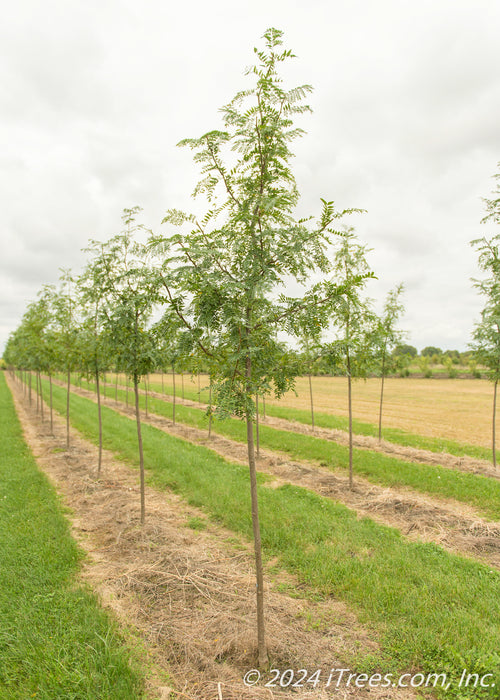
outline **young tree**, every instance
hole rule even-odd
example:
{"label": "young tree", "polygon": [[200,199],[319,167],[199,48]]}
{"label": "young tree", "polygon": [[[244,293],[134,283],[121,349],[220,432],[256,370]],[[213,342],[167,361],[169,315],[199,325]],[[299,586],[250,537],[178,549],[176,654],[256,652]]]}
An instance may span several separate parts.
{"label": "young tree", "polygon": [[78,285],[80,293],[80,301],[82,309],[82,330],[81,335],[83,368],[95,378],[98,415],[98,431],[99,439],[97,477],[99,479],[101,475],[103,443],[103,433],[100,382],[100,378],[109,363],[110,349],[104,325],[109,317],[108,299],[106,292],[108,288],[107,263],[103,250],[97,252],[94,247],[94,258],[88,262],[83,272],[78,279]]}
{"label": "young tree", "polygon": [[70,417],[71,372],[77,366],[79,359],[79,324],[74,287],[74,279],[70,271],[63,270],[60,279],[60,288],[54,292],[52,298],[53,316],[58,368],[64,369],[67,377],[66,398],[66,445],[69,450],[70,440],[69,435]]}
{"label": "young tree", "polygon": [[323,211],[317,223],[295,219],[293,213],[299,195],[289,164],[292,157],[289,144],[303,132],[293,126],[293,118],[310,110],[302,101],[312,89],[307,85],[285,91],[278,71],[280,64],[293,56],[290,51],[282,49],[282,33],[274,28],[264,33],[265,49],[255,51],[259,63],[246,71],[254,80],[254,85],[240,92],[223,110],[224,130],[211,131],[196,139],[187,139],[180,144],[193,150],[203,176],[193,194],[206,196],[209,210],[201,220],[177,210],[167,211],[164,223],[187,227],[187,232],[170,237],[152,237],[151,248],[161,259],[161,280],[165,293],[165,302],[173,308],[190,334],[193,346],[199,348],[211,361],[214,395],[218,416],[234,414],[246,421],[247,442],[256,573],[258,664],[267,664],[267,652],[265,640],[263,575],[254,442],[255,394],[273,391],[279,397],[294,383],[293,368],[280,361],[281,350],[276,334],[283,328],[292,332],[299,316],[310,316],[313,308],[321,317],[345,290],[332,282],[320,283],[297,299],[278,294],[285,276],[305,285],[310,275],[319,271],[324,277],[330,270],[328,248],[334,235],[331,225],[346,212],[337,212],[331,202],[323,201]]}
{"label": "young tree", "polygon": [[474,285],[486,299],[485,305],[481,313],[481,321],[476,324],[473,333],[473,340],[470,346],[474,351],[476,360],[487,368],[487,375],[494,385],[492,415],[492,448],[493,464],[496,469],[496,423],[497,389],[500,378],[500,257],[499,253],[500,235],[496,235],[489,240],[485,238],[473,240],[471,244],[477,248],[479,253],[479,268],[490,274],[484,281],[474,280]]}
{"label": "young tree", "polygon": [[144,227],[135,223],[135,219],[141,208],[135,207],[131,209],[125,209],[122,218],[125,228],[123,233],[114,237],[104,244],[92,240],[90,249],[96,251],[96,257],[100,256],[103,273],[102,280],[107,300],[108,313],[106,323],[112,354],[120,368],[133,380],[140,469],[141,524],[145,523],[145,488],[144,461],[139,403],[139,383],[142,377],[147,376],[157,364],[157,358],[153,335],[147,327],[156,297],[156,278],[148,266],[145,246],[134,240],[133,235]]}
{"label": "young tree", "polygon": [[337,279],[341,281],[352,290],[341,299],[334,310],[332,319],[337,332],[337,340],[326,347],[326,351],[336,363],[340,365],[347,379],[348,387],[349,455],[349,487],[353,488],[353,439],[352,416],[352,378],[365,377],[374,364],[372,337],[375,317],[368,301],[363,299],[358,288],[352,288],[352,281],[361,277],[365,280],[373,275],[366,260],[366,248],[358,243],[353,228],[347,228],[342,234],[342,242],[335,256],[334,266]]}
{"label": "young tree", "polygon": [[382,436],[382,416],[385,378],[389,372],[395,368],[396,364],[392,353],[395,347],[401,342],[403,335],[402,331],[397,330],[395,326],[401,315],[405,311],[400,299],[403,289],[403,284],[398,284],[393,291],[392,289],[388,294],[381,317],[377,319],[373,339],[380,370],[381,384],[379,407],[378,438],[380,443]]}

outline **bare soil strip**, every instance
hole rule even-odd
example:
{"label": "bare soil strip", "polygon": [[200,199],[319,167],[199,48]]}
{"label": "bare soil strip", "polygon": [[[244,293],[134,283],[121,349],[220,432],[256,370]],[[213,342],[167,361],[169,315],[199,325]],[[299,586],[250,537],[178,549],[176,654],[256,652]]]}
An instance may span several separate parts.
{"label": "bare soil strip", "polygon": [[[383,439],[379,442],[377,437],[354,434],[353,439],[354,447],[383,453],[390,456],[397,457],[410,462],[442,466],[448,468],[500,479],[500,472],[495,470],[491,462],[482,459],[466,456],[458,456],[443,452],[438,453],[423,449],[399,445]],[[349,445],[349,434],[344,430],[316,427],[313,432],[311,426],[297,421],[268,416],[259,418],[263,424],[282,430],[304,434],[333,441],[343,445]],[[208,408],[206,404],[176,397],[176,402],[186,406],[203,409]],[[147,393],[152,397],[170,400],[171,396],[151,391]],[[116,385],[107,383],[108,388]],[[126,386],[119,386],[123,391]],[[106,401],[113,400],[107,397]],[[146,393],[141,389],[141,393]]]}
{"label": "bare soil strip", "polygon": [[[379,523],[397,528],[408,538],[417,541],[432,542],[454,553],[475,558],[492,567],[500,570],[500,523],[492,522],[483,518],[471,507],[457,501],[438,499],[428,495],[416,493],[408,488],[378,486],[359,476],[355,477],[354,489],[350,490],[347,475],[336,474],[314,462],[294,461],[286,454],[261,449],[257,469],[277,478],[269,485],[277,487],[282,483],[290,483],[300,486],[337,501],[356,511],[359,517],[368,517]],[[247,465],[247,454],[246,445],[215,434],[209,439],[207,432],[176,422],[175,427],[170,419],[150,413],[148,419],[141,418],[146,422],[170,434],[204,446],[232,461]],[[106,404],[123,415],[134,417],[134,409],[108,399]],[[75,392],[95,401],[95,394],[87,390],[74,388]]]}
{"label": "bare soil strip", "polygon": [[[245,687],[242,681],[244,673],[255,666],[254,619],[254,574],[250,544],[237,542],[234,534],[210,523],[201,511],[192,508],[175,495],[146,488],[147,522],[140,528],[138,474],[105,451],[103,459],[103,479],[96,481],[97,448],[72,429],[70,450],[65,449],[65,427],[61,418],[55,416],[53,437],[46,421],[43,425],[35,411],[23,402],[19,386],[9,382],[26,438],[40,467],[48,474],[70,508],[73,534],[88,554],[82,575],[127,628],[136,628],[145,644],[152,667],[148,686],[152,698],[188,700],[233,700],[314,698],[320,700],[333,697],[380,700],[408,699],[418,697],[410,688],[387,688],[323,687],[331,669],[349,667],[348,657],[377,651],[374,632],[361,625],[344,603],[331,599],[320,603],[300,597],[301,585],[287,573],[267,577],[266,606],[268,641],[273,668],[320,670],[323,681],[314,689],[310,686],[292,689]],[[201,530],[188,526],[193,517],[207,526]],[[293,598],[277,590],[280,585],[296,591]]]}

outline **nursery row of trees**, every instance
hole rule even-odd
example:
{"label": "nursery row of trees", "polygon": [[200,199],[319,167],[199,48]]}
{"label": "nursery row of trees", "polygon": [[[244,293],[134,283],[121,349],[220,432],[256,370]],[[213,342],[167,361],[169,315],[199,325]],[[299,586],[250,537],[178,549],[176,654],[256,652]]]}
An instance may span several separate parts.
{"label": "nursery row of trees", "polygon": [[[281,396],[292,387],[297,374],[311,374],[319,356],[345,376],[348,384],[350,440],[350,480],[352,485],[352,433],[351,380],[374,372],[381,377],[380,431],[381,427],[384,379],[401,356],[392,350],[403,341],[396,324],[402,313],[402,284],[389,293],[380,318],[364,293],[372,274],[366,259],[366,247],[359,242],[353,228],[341,225],[344,218],[360,209],[337,210],[333,201],[323,199],[319,216],[297,219],[294,212],[299,196],[290,165],[290,144],[303,133],[292,120],[310,110],[304,101],[312,87],[306,85],[284,90],[278,68],[293,55],[282,47],[282,33],[273,28],[264,33],[265,47],[256,51],[257,63],[247,71],[254,83],[221,109],[224,127],[179,144],[191,149],[203,175],[193,195],[204,197],[208,207],[201,218],[172,208],[161,222],[179,230],[165,235],[146,232],[138,221],[139,207],[124,210],[122,232],[105,242],[89,241],[87,266],[78,277],[65,270],[57,287],[45,286],[9,340],[4,357],[8,364],[32,375],[40,388],[42,372],[50,378],[57,370],[67,373],[67,439],[69,445],[70,388],[71,374],[76,371],[94,375],[100,416],[99,381],[107,370],[125,373],[133,383],[140,464],[142,522],[145,516],[144,475],[139,404],[139,381],[154,370],[205,371],[210,378],[212,410],[220,417],[237,416],[246,422],[256,570],[258,659],[262,666],[267,660],[264,627],[263,574],[257,492],[254,428],[259,397]],[[295,339],[300,353],[285,346],[284,337]],[[285,291],[296,286],[302,293],[290,297]]]}

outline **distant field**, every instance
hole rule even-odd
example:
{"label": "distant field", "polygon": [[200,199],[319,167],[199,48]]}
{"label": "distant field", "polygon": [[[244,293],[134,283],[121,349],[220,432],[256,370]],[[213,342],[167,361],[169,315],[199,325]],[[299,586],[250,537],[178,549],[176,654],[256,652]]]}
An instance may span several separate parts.
{"label": "distant field", "polygon": [[[492,383],[481,379],[443,379],[391,378],[386,380],[384,403],[384,426],[399,429],[429,437],[436,437],[489,447],[491,440]],[[347,416],[347,381],[341,377],[312,377],[315,410],[342,416]],[[378,407],[380,387],[380,379],[357,380],[353,387],[353,405],[354,415],[357,420],[376,424],[378,420]],[[268,399],[269,403],[304,409],[309,409],[309,388],[307,378],[298,378],[296,384],[297,396],[291,391],[279,402]],[[197,379],[185,374],[184,381],[186,397],[191,397],[198,386]],[[171,390],[172,377],[166,374],[164,380],[165,390]],[[176,380],[176,394],[181,394],[181,383],[179,375]],[[155,375],[150,381],[157,383],[161,382],[160,375]],[[207,378],[201,376],[201,387],[207,387]],[[206,401],[206,392],[202,392],[202,401]]]}

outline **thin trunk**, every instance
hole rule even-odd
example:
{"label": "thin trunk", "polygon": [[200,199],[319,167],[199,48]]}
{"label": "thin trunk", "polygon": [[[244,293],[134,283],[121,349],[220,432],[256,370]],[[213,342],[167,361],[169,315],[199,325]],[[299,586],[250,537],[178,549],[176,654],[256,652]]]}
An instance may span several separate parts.
{"label": "thin trunk", "polygon": [[49,375],[50,397],[50,426],[51,434],[53,434],[53,398],[52,379],[52,375],[49,371]]}
{"label": "thin trunk", "polygon": [[129,378],[127,374],[126,379],[126,406],[128,409],[129,405]]}
{"label": "thin trunk", "polygon": [[41,417],[42,423],[44,420],[44,415],[43,394],[43,390],[42,385],[41,374],[42,373],[38,372],[38,376],[40,393],[40,399]]}
{"label": "thin trunk", "polygon": [[175,368],[174,364],[172,364],[172,368],[173,388],[173,423],[175,426],[176,418],[176,395],[175,374]]}
{"label": "thin trunk", "polygon": [[69,418],[70,408],[70,396],[71,374],[68,368],[67,377],[67,389],[66,412],[66,448],[69,449],[70,442],[69,433],[69,426],[70,422]]}
{"label": "thin trunk", "polygon": [[135,404],[135,409],[138,441],[140,468],[140,491],[141,513],[140,520],[143,525],[145,521],[145,489],[144,466],[143,450],[140,415],[139,404],[139,382],[136,372],[133,378],[134,382]]}
{"label": "thin trunk", "polygon": [[209,439],[211,437],[212,421],[212,379],[210,375],[209,390],[209,420],[208,435]]}
{"label": "thin trunk", "polygon": [[384,392],[385,370],[385,356],[384,354],[382,361],[381,391],[380,393],[379,414],[378,438],[379,442],[381,442],[382,436],[382,420],[383,398]]}
{"label": "thin trunk", "polygon": [[347,363],[348,393],[348,402],[349,424],[349,488],[352,489],[353,485],[353,441],[352,418],[352,386],[351,371],[350,358],[348,354],[347,359]]}
{"label": "thin trunk", "polygon": [[312,430],[313,432],[315,427],[314,420],[314,415],[313,396],[312,383],[311,372],[309,372],[308,376],[309,382],[310,398],[311,416],[312,426]]}
{"label": "thin trunk", "polygon": [[32,404],[32,374],[30,369],[29,374],[29,401],[30,407]]}
{"label": "thin trunk", "polygon": [[497,391],[498,379],[496,379],[494,385],[493,411],[492,432],[492,443],[493,461],[493,465],[496,470],[496,411],[497,395]]}
{"label": "thin trunk", "polygon": [[115,403],[118,403],[118,372],[116,372],[115,379]]}
{"label": "thin trunk", "polygon": [[200,373],[199,371],[197,375],[198,381],[198,400],[200,403],[201,399],[201,392]]}
{"label": "thin trunk", "polygon": [[35,372],[35,381],[36,401],[36,412],[38,413],[40,409],[39,406],[39,376],[38,372]]}
{"label": "thin trunk", "polygon": [[258,394],[255,395],[256,416],[255,420],[256,434],[256,455],[258,459],[260,456],[260,448],[259,425],[259,401]]}
{"label": "thin trunk", "polygon": [[[257,620],[258,664],[261,667],[267,666],[268,658],[265,639],[264,598],[264,586],[260,529],[259,518],[256,467],[252,417],[248,412],[246,418],[248,458],[250,477],[252,518],[256,572],[256,586]],[[246,375],[248,387],[250,388],[252,372],[251,363],[251,358],[247,355],[246,362]]]}
{"label": "thin trunk", "polygon": [[184,374],[185,373],[181,372],[181,392],[182,398],[184,401]]}
{"label": "thin trunk", "polygon": [[165,391],[164,390],[164,372],[162,369],[161,374],[162,391],[162,395],[164,395]]}
{"label": "thin trunk", "polygon": [[96,363],[95,371],[96,391],[97,396],[98,416],[99,440],[98,467],[97,472],[97,478],[99,479],[101,474],[102,458],[102,421],[101,400],[99,380],[99,372],[97,362]]}

